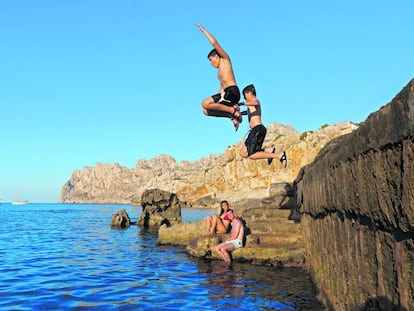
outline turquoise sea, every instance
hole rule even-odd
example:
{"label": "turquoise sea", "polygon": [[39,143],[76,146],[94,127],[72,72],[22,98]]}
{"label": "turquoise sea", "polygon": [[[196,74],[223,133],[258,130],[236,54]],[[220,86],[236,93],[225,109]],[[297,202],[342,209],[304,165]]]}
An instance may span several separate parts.
{"label": "turquoise sea", "polygon": [[[229,310],[233,309],[248,310],[321,310],[322,306],[316,301],[314,284],[302,269],[280,269],[272,267],[261,267],[248,264],[234,263],[229,267],[217,260],[208,261],[188,256],[183,247],[157,245],[157,231],[132,226],[127,229],[114,229],[110,227],[111,215],[124,207],[132,219],[136,220],[142,211],[140,207],[125,205],[69,204],[31,204],[19,206],[2,203],[0,207],[2,219],[0,233],[0,310]],[[203,218],[216,210],[182,209],[183,221],[192,221]]]}

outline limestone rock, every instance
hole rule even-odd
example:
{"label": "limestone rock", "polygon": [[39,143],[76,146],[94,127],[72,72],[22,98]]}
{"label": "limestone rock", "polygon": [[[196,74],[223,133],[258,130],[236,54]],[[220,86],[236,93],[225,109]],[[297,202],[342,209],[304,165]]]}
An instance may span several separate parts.
{"label": "limestone rock", "polygon": [[218,258],[218,255],[214,252],[213,247],[222,242],[223,238],[219,235],[214,235],[216,236],[206,237],[201,237],[192,241],[186,246],[186,250],[188,254],[198,257],[211,259],[212,258]]}
{"label": "limestone rock", "polygon": [[174,225],[169,227],[164,225],[159,228],[158,235],[158,243],[161,244],[179,245],[183,246],[187,245],[191,241],[197,239],[205,234],[206,229],[206,225],[204,220],[199,220],[192,222],[186,222],[178,225]]}
{"label": "limestone rock", "polygon": [[131,223],[130,217],[129,216],[125,209],[123,209],[119,211],[111,216],[111,226],[114,226],[122,228],[129,227]]}
{"label": "limestone rock", "polygon": [[180,202],[176,194],[170,192],[157,189],[150,189],[145,191],[142,195],[141,202],[142,212],[137,224],[145,227],[160,226],[164,224],[168,226],[175,224],[181,223],[181,209]]}
{"label": "limestone rock", "polygon": [[[245,224],[246,240],[245,247],[235,250],[232,254],[233,260],[264,265],[271,265],[281,267],[305,267],[305,252],[303,242],[303,234],[300,224],[296,224],[288,219],[291,211],[272,208],[257,205],[253,207],[240,208],[235,209],[241,216]],[[211,259],[220,259],[212,248],[228,236],[224,235],[205,236],[206,228],[205,220],[199,220],[194,222],[188,222],[175,225],[170,227],[164,226],[160,227],[158,233],[158,244],[165,244],[186,246],[187,253],[193,256]]]}
{"label": "limestone rock", "polygon": [[299,172],[301,167],[311,162],[319,151],[328,141],[337,136],[352,132],[357,127],[348,121],[334,125],[326,126],[314,132],[299,133],[292,127],[273,123],[268,126],[264,147],[274,146],[278,151],[286,150],[288,157],[288,168],[283,168],[278,161],[274,161],[269,167],[266,160],[260,160],[254,161],[240,158],[239,151],[243,144],[242,140],[224,150],[222,155],[211,155],[193,162],[187,161],[177,162],[171,157],[167,155],[161,155],[149,160],[138,160],[135,168],[126,168],[117,163],[113,164],[105,164],[97,163],[95,167],[87,167],[74,171],[71,177],[62,187],[60,201],[66,203],[115,203],[138,204],[144,190],[157,188],[178,194],[183,205],[198,207],[215,205],[222,199],[226,199],[233,203],[248,200],[260,200],[267,197],[272,197],[272,185],[277,184],[292,183]]}

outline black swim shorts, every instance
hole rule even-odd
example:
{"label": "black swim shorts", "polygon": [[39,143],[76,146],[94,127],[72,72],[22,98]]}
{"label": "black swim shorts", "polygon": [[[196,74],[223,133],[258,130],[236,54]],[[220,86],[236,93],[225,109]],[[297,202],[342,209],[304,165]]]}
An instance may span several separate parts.
{"label": "black swim shorts", "polygon": [[229,106],[233,106],[239,103],[240,99],[240,92],[238,86],[231,86],[224,89],[224,92],[217,94],[213,95],[212,97],[215,103],[218,103],[223,104]]}
{"label": "black swim shorts", "polygon": [[249,156],[259,151],[262,151],[262,147],[266,134],[266,128],[261,124],[260,124],[251,129],[251,130],[245,142],[246,148],[247,148],[248,156]]}

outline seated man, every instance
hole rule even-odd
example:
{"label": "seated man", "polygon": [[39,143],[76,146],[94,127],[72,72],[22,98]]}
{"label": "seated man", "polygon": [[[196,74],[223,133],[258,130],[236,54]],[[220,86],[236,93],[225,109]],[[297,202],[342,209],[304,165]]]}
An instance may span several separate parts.
{"label": "seated man", "polygon": [[244,226],[239,217],[236,216],[233,211],[229,211],[228,215],[232,224],[232,229],[226,241],[217,245],[216,245],[214,249],[221,258],[227,263],[231,263],[230,252],[234,251],[235,249],[243,247],[244,231]]}

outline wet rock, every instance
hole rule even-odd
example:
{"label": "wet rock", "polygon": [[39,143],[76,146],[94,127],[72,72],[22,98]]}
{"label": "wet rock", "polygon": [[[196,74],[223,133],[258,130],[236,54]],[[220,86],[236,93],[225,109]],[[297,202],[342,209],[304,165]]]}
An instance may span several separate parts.
{"label": "wet rock", "polygon": [[204,235],[206,229],[206,225],[204,220],[199,220],[194,222],[186,222],[168,227],[167,225],[161,226],[158,231],[158,243],[160,244],[179,245],[183,246],[187,245],[191,241],[196,239]]}
{"label": "wet rock", "polygon": [[213,236],[201,237],[197,239],[190,242],[186,247],[186,249],[187,253],[193,256],[203,258],[218,258],[218,255],[215,253],[213,247],[222,242],[223,238],[224,237],[219,235],[215,235]]}
{"label": "wet rock", "polygon": [[141,201],[142,212],[137,224],[141,226],[148,227],[165,225],[169,226],[173,224],[181,223],[181,209],[180,202],[176,194],[158,189],[148,189],[142,194]]}
{"label": "wet rock", "polygon": [[120,228],[129,227],[131,224],[131,220],[125,209],[123,209],[119,211],[111,216],[111,226],[120,227]]}
{"label": "wet rock", "polygon": [[[305,267],[305,253],[303,243],[303,236],[300,225],[288,220],[290,210],[262,208],[248,208],[240,210],[245,227],[246,237],[245,242],[245,246],[232,252],[233,261],[248,262],[260,265],[268,265],[280,267]],[[226,239],[227,235],[221,235],[205,236],[205,220],[198,220],[200,221],[181,223],[170,227],[164,226],[160,227],[158,233],[158,243],[185,246],[188,254],[197,257],[209,259],[220,259],[214,250],[214,246]]]}

